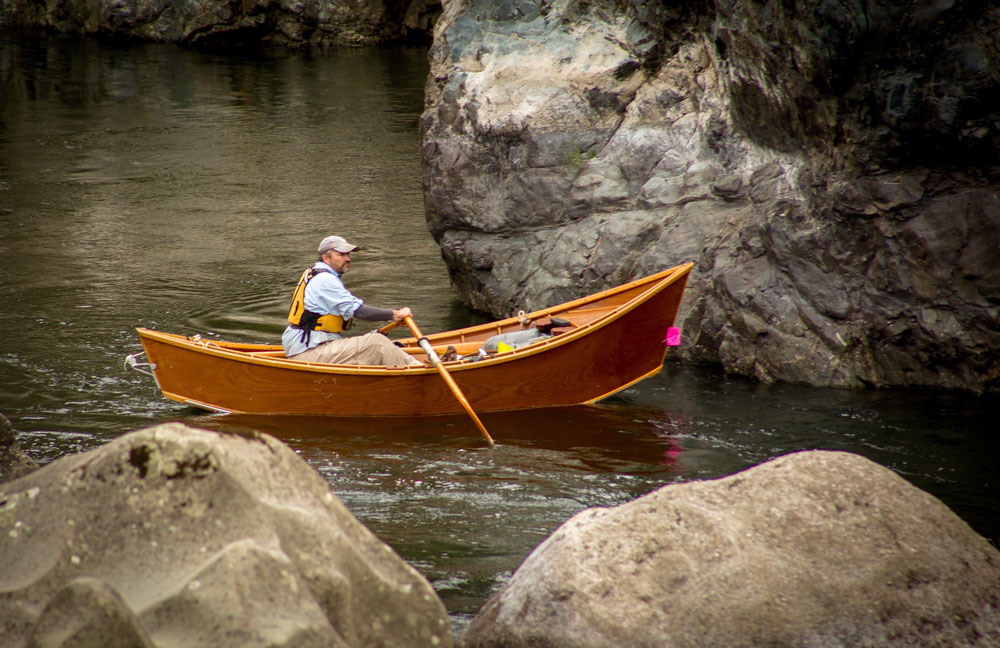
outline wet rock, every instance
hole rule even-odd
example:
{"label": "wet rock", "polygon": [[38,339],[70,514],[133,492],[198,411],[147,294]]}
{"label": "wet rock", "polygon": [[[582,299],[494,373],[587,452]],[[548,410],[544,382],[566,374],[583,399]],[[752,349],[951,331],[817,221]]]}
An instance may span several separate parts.
{"label": "wet rock", "polygon": [[267,435],[233,436],[167,424],[123,436],[97,450],[58,459],[29,475],[0,486],[0,633],[6,645],[61,646],[447,646],[452,644],[451,625],[442,604],[427,581],[359,523],[330,490],[326,482],[287,447]]}
{"label": "wet rock", "polygon": [[675,354],[686,360],[721,363],[726,370],[759,378],[841,386],[925,385],[984,391],[1000,386],[1000,298],[995,257],[1000,245],[1000,46],[1000,9],[986,4],[877,2],[845,8],[822,0],[790,4],[720,2],[672,6],[652,2],[530,3],[465,0],[448,4],[436,27],[421,134],[428,228],[440,243],[456,287],[468,306],[502,316],[582,295],[686,261],[696,262],[680,317],[684,343]]}
{"label": "wet rock", "polygon": [[893,472],[854,454],[809,450],[782,457],[723,479],[666,486],[634,501],[612,508],[591,508],[571,518],[531,553],[505,588],[485,605],[459,641],[464,648],[539,646],[559,647],[686,646],[733,648],[757,646],[986,647],[1000,644],[1000,554],[937,499],[909,484]]}
{"label": "wet rock", "polygon": [[61,0],[38,3],[27,0],[9,0],[0,5],[0,27],[42,27],[64,32],[111,35],[160,42],[173,42],[203,46],[221,46],[265,44],[292,47],[311,45],[373,45],[404,38],[425,38],[441,10],[439,0],[415,0],[400,2],[359,2],[308,0],[248,0],[238,3],[203,0],[181,3],[166,2],[162,0],[104,0],[86,3]]}
{"label": "wet rock", "polygon": [[0,483],[12,480],[28,474],[38,468],[37,462],[20,448],[16,441],[16,433],[7,417],[0,412]]}

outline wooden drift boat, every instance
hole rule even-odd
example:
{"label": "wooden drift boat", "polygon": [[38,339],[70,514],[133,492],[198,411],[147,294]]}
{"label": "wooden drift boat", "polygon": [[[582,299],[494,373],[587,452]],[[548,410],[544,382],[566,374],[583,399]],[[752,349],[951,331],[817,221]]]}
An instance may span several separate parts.
{"label": "wooden drift boat", "polygon": [[[443,364],[477,413],[593,403],[661,371],[667,347],[665,336],[673,326],[692,265],[688,263],[590,296],[518,317],[426,336],[439,355],[452,345],[460,355],[475,354],[491,336],[521,331],[545,319],[560,318],[569,324],[553,330],[555,335],[481,359],[450,361]],[[270,414],[313,414],[347,416],[404,416],[461,414],[462,407],[433,367],[336,365],[287,360],[280,345],[232,343],[165,333],[139,327],[138,332],[154,376],[165,398],[216,412]],[[399,340],[406,351],[423,360],[427,358],[414,337]]]}

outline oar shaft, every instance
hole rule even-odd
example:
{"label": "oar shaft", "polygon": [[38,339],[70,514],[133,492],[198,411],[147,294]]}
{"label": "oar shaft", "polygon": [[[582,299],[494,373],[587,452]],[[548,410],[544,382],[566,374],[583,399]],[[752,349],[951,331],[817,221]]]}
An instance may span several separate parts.
{"label": "oar shaft", "polygon": [[490,447],[494,447],[495,443],[483,424],[458,386],[448,371],[447,371],[440,362],[436,366],[436,368],[457,399],[473,421]]}
{"label": "oar shaft", "polygon": [[387,334],[399,326],[403,322],[399,321],[394,321],[377,328],[378,332],[383,334]]}
{"label": "oar shaft", "polygon": [[418,345],[423,349],[453,394],[471,418],[491,448],[495,446],[494,441],[462,392],[428,341],[422,334],[412,318],[407,316],[404,321],[418,341]]}

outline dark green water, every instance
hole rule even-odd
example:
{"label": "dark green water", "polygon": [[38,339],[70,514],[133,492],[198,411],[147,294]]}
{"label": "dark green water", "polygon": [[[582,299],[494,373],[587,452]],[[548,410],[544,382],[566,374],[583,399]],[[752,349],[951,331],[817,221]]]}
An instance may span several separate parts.
{"label": "dark green water", "polygon": [[993,544],[1000,544],[999,399],[924,391],[864,392],[762,385],[668,362],[663,373],[599,406],[483,416],[499,447],[488,452],[465,418],[389,420],[212,416],[160,399],[150,379],[121,367],[126,355],[141,350],[133,329],[138,326],[246,341],[277,342],[293,285],[322,236],[338,232],[360,243],[347,283],[376,307],[410,305],[425,333],[475,321],[454,298],[437,248],[424,229],[417,127],[427,66],[423,49],[342,50],[254,59],[201,54],[169,46],[107,44],[92,40],[0,32],[0,408],[21,432],[20,443],[41,462],[96,447],[125,432],[168,420],[221,430],[255,429],[279,436],[324,476],[357,517],[429,578],[460,628],[535,546],[565,519],[586,507],[618,504],[671,482],[724,476],[787,452],[815,448],[850,450],[885,465],[942,499]]}

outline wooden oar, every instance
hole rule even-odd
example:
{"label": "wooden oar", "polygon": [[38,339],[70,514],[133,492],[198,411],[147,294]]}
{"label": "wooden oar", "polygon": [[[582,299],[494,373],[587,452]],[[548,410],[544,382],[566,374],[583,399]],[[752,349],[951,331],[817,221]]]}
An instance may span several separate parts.
{"label": "wooden oar", "polygon": [[382,326],[377,329],[379,333],[386,335],[393,330],[399,326],[404,322],[400,321],[393,321],[389,323]]}
{"label": "wooden oar", "polygon": [[412,318],[408,316],[403,320],[417,339],[419,345],[424,351],[456,398],[469,415],[491,448],[496,445],[487,430],[474,411],[466,398],[445,367],[427,339],[422,334]]}

